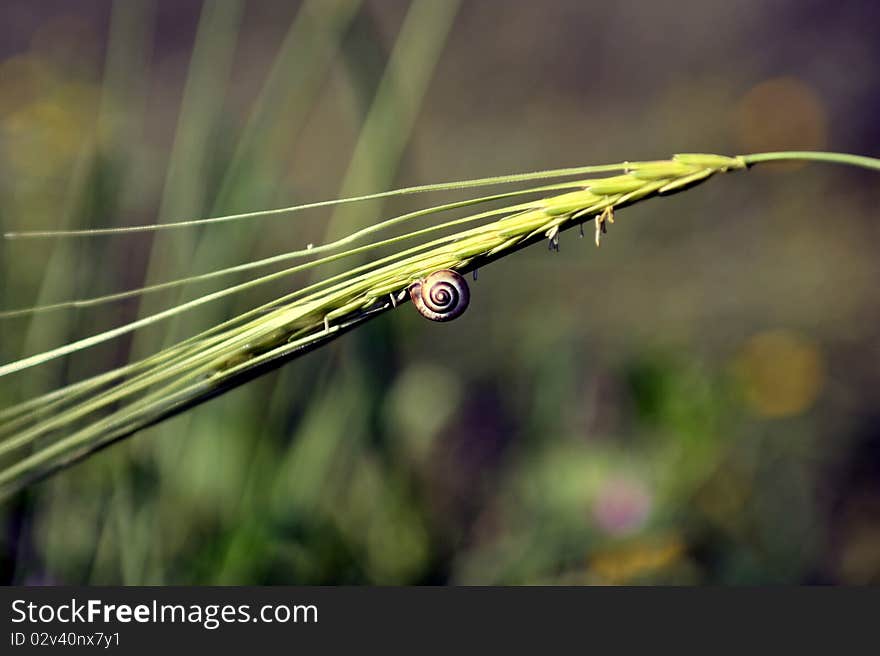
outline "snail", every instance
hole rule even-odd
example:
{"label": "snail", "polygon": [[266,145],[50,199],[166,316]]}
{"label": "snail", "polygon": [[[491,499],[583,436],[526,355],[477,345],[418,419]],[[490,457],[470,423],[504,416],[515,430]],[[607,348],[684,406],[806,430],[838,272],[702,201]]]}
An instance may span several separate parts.
{"label": "snail", "polygon": [[450,321],[461,315],[468,307],[470,295],[467,283],[463,277],[454,271],[444,269],[433,272],[423,279],[412,283],[408,288],[410,297],[419,313],[428,319],[441,322]]}

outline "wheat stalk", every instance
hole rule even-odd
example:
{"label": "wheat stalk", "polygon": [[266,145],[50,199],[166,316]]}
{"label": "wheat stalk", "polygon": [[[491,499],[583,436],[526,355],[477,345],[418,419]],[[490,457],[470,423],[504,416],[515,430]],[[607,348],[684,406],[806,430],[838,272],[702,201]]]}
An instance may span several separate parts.
{"label": "wheat stalk", "polygon": [[[402,215],[359,231],[336,242],[198,276],[113,295],[4,313],[10,315],[94,305],[287,260],[334,251],[372,233],[433,213],[521,195],[565,191],[544,197],[474,214],[329,255],[231,287],[109,331],[42,353],[0,366],[0,378],[72,353],[165,319],[221,297],[315,266],[449,229],[457,230],[322,280],[248,312],[149,357],[0,412],[0,457],[10,463],[0,471],[0,492],[7,493],[74,462],[107,445],[220,394],[325,343],[406,301],[409,285],[442,268],[464,274],[544,239],[557,246],[560,232],[594,220],[596,244],[617,210],[652,197],[672,194],[692,187],[721,172],[737,171],[762,162],[797,159],[847,164],[880,170],[880,160],[844,154],[789,152],[730,157],[706,154],[683,154],[664,160],[567,169],[419,187],[281,209],[155,225],[84,231],[38,231],[5,235],[9,238],[67,237],[178,228],[201,224],[278,215],[313,207],[413,193],[598,173],[617,173],[609,177],[581,179],[450,203]],[[487,219],[486,223],[460,229]]]}

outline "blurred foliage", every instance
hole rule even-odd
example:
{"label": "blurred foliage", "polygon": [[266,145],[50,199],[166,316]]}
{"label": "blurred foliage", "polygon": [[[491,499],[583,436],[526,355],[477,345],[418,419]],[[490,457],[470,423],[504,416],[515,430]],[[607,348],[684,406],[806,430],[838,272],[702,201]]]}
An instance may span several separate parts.
{"label": "blurred foliage", "polygon": [[[480,271],[468,313],[451,325],[430,325],[405,306],[300,361],[103,452],[0,505],[0,573],[11,583],[234,584],[291,583],[880,583],[880,340],[878,336],[877,183],[869,174],[826,167],[779,166],[718,180],[683,196],[653,201],[621,212],[599,251],[566,234],[559,255],[532,248]],[[151,0],[69,3],[10,0],[0,10],[0,228],[5,230],[135,224],[273,207],[385,187],[693,151],[735,153],[786,148],[880,153],[880,79],[876,2],[583,2],[435,3],[430,0],[197,3]],[[162,235],[0,244],[0,306],[8,309],[131,288],[279,253],[437,200],[433,195],[350,209]],[[1,406],[114,366],[306,282],[296,279],[186,316],[183,321],[0,382]],[[0,323],[0,355],[5,363],[182,300],[177,292],[112,306]]]}

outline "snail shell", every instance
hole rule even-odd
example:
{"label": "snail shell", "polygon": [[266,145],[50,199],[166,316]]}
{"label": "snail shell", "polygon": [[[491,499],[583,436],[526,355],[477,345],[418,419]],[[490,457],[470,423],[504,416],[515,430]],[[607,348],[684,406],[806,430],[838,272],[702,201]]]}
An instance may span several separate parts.
{"label": "snail shell", "polygon": [[468,307],[470,296],[468,285],[464,278],[452,270],[444,269],[432,273],[422,280],[412,283],[409,287],[410,297],[419,313],[428,319],[441,322],[450,321],[461,315]]}

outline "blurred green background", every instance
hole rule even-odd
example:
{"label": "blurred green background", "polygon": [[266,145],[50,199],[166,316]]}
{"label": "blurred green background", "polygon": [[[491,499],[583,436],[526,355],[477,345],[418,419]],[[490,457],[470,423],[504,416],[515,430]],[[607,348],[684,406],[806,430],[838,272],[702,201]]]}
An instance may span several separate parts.
{"label": "blurred green background", "polygon": [[[876,174],[825,166],[788,165],[723,176],[687,193],[621,210],[600,249],[565,232],[559,255],[537,245],[481,270],[467,314],[452,324],[427,323],[407,305],[280,370],[106,450],[0,505],[0,581],[19,584],[369,584],[880,583],[880,313]],[[880,154],[880,5],[874,1],[690,0],[655,2],[385,0],[55,1],[4,0],[0,11],[0,228],[7,230],[139,224],[269,208],[400,186],[566,166],[666,157],[676,152],[740,153],[784,149],[823,149]],[[457,196],[433,195],[163,234],[57,241],[0,241],[0,308],[9,309],[117,291],[240,263],[334,238],[389,215]],[[0,381],[0,407],[120,364],[308,282],[303,276],[207,307],[137,335]],[[0,358],[6,363],[218,288],[204,285],[109,306],[0,322]]]}

